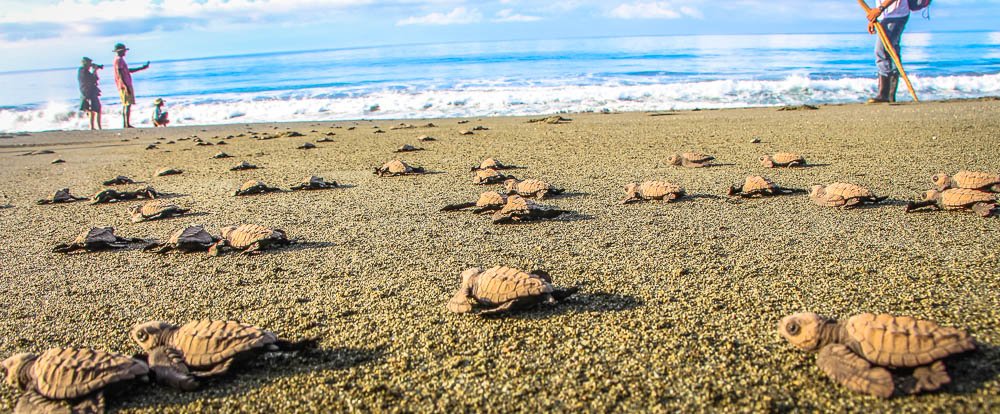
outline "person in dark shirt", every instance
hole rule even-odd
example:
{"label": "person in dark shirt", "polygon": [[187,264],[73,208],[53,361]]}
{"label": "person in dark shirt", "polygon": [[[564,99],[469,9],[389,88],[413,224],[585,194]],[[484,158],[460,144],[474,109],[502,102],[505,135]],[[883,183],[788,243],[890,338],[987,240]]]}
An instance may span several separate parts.
{"label": "person in dark shirt", "polygon": [[104,66],[100,65],[95,65],[91,59],[87,57],[83,57],[78,73],[78,81],[81,94],[81,101],[80,110],[84,111],[89,117],[91,130],[102,129],[101,122],[101,115],[100,90],[98,87],[99,76],[96,72]]}

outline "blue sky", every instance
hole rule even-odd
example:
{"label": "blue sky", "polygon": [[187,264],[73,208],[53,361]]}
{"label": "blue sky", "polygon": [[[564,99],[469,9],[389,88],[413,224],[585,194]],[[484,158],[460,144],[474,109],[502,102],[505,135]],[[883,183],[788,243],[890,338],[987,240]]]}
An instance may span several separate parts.
{"label": "blue sky", "polygon": [[[264,52],[414,43],[608,36],[765,33],[824,33],[863,32],[865,20],[855,0],[493,0],[121,0],[0,0],[0,53],[7,58],[0,61],[0,71],[74,66],[84,54],[102,63],[112,60],[111,46],[120,40],[132,49],[128,58],[133,62]],[[1000,30],[1000,0],[934,0],[931,20],[912,19],[908,31]]]}

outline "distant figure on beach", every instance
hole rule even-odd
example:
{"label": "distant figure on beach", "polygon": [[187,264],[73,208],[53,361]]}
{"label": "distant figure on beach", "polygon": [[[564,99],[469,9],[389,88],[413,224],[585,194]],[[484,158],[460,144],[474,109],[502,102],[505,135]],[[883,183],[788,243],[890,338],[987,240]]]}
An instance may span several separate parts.
{"label": "distant figure on beach", "polygon": [[[910,14],[909,0],[882,0],[879,6],[871,9],[868,13],[868,30],[871,35],[875,33],[875,26],[878,18],[882,17],[881,21],[887,37],[898,55],[900,51],[900,41],[905,26],[908,21]],[[895,102],[895,98],[900,74],[898,69],[892,61],[881,40],[876,40],[875,52],[878,75],[878,95],[869,99],[867,103],[874,103]]]}
{"label": "distant figure on beach", "polygon": [[[81,66],[78,70],[78,80],[81,97],[81,101],[80,110],[85,112],[89,118],[91,130],[102,129],[101,120],[101,115],[100,90],[98,86],[99,77],[97,71],[103,68],[103,65],[97,65],[88,57],[82,57]],[[96,129],[95,126],[95,118],[96,120]]]}
{"label": "distant figure on beach", "polygon": [[135,96],[132,82],[131,73],[137,72],[147,69],[151,63],[147,61],[143,66],[130,70],[124,58],[128,49],[123,43],[119,43],[114,46],[113,52],[117,55],[114,60],[114,72],[116,84],[118,88],[123,107],[123,128],[134,128],[130,123],[130,114],[131,106],[135,104]]}
{"label": "distant figure on beach", "polygon": [[165,127],[169,123],[168,114],[167,112],[163,110],[164,102],[161,98],[157,98],[154,102],[154,111],[153,115],[152,120],[154,127],[158,127],[162,126]]}

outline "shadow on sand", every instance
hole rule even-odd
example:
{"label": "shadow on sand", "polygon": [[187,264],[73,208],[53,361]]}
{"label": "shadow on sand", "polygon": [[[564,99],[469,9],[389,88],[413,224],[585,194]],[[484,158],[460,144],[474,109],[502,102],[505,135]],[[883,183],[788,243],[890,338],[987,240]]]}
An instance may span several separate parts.
{"label": "shadow on sand", "polygon": [[634,296],[603,292],[579,292],[555,304],[542,304],[533,307],[497,314],[487,314],[479,315],[486,318],[543,319],[571,312],[613,312],[630,310],[642,306],[643,302]]}

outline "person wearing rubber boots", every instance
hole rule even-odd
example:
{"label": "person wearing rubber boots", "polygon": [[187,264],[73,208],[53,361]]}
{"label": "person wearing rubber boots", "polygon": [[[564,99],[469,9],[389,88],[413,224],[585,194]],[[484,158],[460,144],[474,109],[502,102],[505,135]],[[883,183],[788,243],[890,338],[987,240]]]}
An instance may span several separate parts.
{"label": "person wearing rubber boots", "polygon": [[[867,16],[869,21],[868,28],[869,33],[875,34],[877,18],[882,17],[881,22],[885,30],[886,36],[898,55],[900,51],[900,43],[902,34],[910,15],[909,0],[882,0],[878,7],[871,8]],[[877,40],[875,48],[876,63],[878,72],[878,95],[868,100],[868,103],[874,103],[895,102],[896,92],[900,75],[899,70],[895,65],[882,42]]]}

